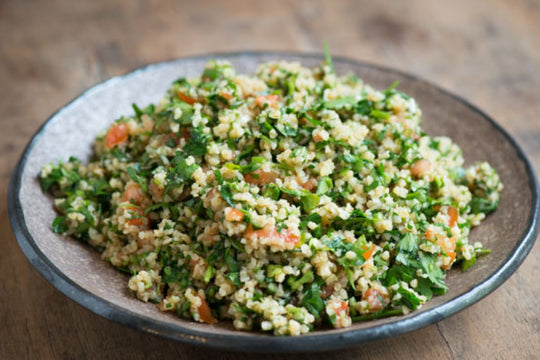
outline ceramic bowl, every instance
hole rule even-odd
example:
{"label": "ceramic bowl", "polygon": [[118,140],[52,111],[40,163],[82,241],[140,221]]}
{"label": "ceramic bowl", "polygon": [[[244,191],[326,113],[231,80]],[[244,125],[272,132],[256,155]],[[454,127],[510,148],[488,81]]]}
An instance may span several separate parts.
{"label": "ceramic bowl", "polygon": [[334,58],[334,66],[338,74],[352,72],[376,88],[384,89],[398,79],[400,90],[415,98],[423,111],[423,128],[429,135],[449,135],[462,149],[467,162],[487,161],[495,167],[504,184],[499,209],[471,232],[470,242],[480,241],[493,253],[479,259],[478,263],[463,274],[457,269],[449,271],[447,278],[449,290],[445,295],[435,297],[422,308],[407,315],[357,323],[346,329],[325,329],[297,337],[276,337],[265,333],[235,331],[229,322],[207,325],[181,319],[171,314],[158,311],[155,305],[139,301],[127,292],[127,277],[102,260],[99,255],[87,245],[53,233],[50,225],[55,216],[52,198],[41,191],[37,178],[43,164],[75,156],[84,161],[89,158],[94,137],[121,115],[132,113],[131,104],[136,103],[141,106],[158,101],[175,78],[199,75],[208,59],[217,58],[231,61],[239,73],[252,73],[258,63],[278,59],[297,60],[309,67],[319,65],[323,56],[288,53],[233,53],[186,58],[148,66],[121,77],[113,78],[90,89],[54,114],[32,138],[14,172],[8,196],[11,224],[20,246],[32,265],[54,286],[67,296],[93,312],[106,318],[146,332],[189,343],[230,350],[265,352],[315,351],[341,348],[400,334],[434,323],[471,305],[487,295],[504,282],[524,260],[536,238],[539,208],[538,188],[533,170],[524,153],[510,135],[487,115],[466,101],[422,79],[390,69],[342,58]]}

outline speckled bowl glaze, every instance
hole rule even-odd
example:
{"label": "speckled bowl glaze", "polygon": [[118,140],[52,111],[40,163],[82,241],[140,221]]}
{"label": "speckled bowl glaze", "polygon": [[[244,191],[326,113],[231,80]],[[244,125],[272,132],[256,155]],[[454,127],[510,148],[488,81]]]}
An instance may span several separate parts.
{"label": "speckled bowl glaze", "polygon": [[113,78],[90,89],[54,114],[34,136],[23,154],[13,175],[8,196],[10,220],[19,245],[31,263],[49,282],[67,296],[93,312],[106,318],[146,332],[189,343],[223,349],[258,352],[282,352],[327,350],[346,347],[400,334],[434,323],[471,305],[487,295],[504,282],[523,261],[535,241],[538,228],[539,200],[537,183],[531,166],[517,143],[487,115],[467,102],[421,79],[393,70],[342,58],[334,58],[334,66],[338,74],[352,72],[377,88],[386,88],[396,80],[400,82],[399,89],[416,98],[423,111],[423,127],[428,134],[450,136],[462,149],[467,162],[486,160],[494,166],[504,183],[499,209],[471,232],[470,242],[480,241],[493,252],[463,274],[458,269],[448,272],[447,283],[450,289],[445,295],[435,297],[420,309],[407,315],[354,324],[348,329],[323,329],[298,337],[275,337],[264,333],[235,331],[229,322],[208,325],[187,321],[168,313],[159,312],[153,304],[141,302],[127,292],[127,276],[118,272],[87,245],[53,233],[50,225],[55,216],[52,198],[42,193],[37,178],[41,167],[46,163],[75,156],[84,161],[89,158],[94,137],[122,114],[132,114],[131,103],[145,105],[159,100],[172,82],[179,77],[187,77],[199,75],[208,59],[217,58],[231,61],[239,73],[252,73],[258,63],[279,59],[296,60],[309,67],[319,64],[323,56],[291,53],[233,53],[186,58],[148,66],[121,77]]}

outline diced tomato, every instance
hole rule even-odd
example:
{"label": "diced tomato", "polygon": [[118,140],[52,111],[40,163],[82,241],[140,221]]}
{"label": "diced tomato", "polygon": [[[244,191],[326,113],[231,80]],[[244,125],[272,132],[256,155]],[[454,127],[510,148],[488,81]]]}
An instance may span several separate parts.
{"label": "diced tomato", "polygon": [[449,217],[449,226],[452,227],[456,225],[459,215],[459,211],[453,206],[448,206],[447,209],[447,213]]}
{"label": "diced tomato", "polygon": [[428,228],[425,234],[427,239],[430,240],[435,240],[435,241],[443,250],[448,251],[454,251],[456,247],[456,241],[454,236],[450,237],[437,233],[433,232],[430,228]]}
{"label": "diced tomato", "polygon": [[258,169],[251,173],[249,173],[244,175],[244,179],[246,182],[260,186],[268,184],[274,182],[278,176],[277,173],[273,172],[268,172],[260,170],[262,169]]}
{"label": "diced tomato", "polygon": [[317,143],[323,140],[324,140],[324,139],[321,134],[318,133],[313,136],[313,140]]}
{"label": "diced tomato", "polygon": [[346,310],[348,316],[349,314],[349,307],[346,301],[341,301],[338,306],[334,309],[336,313],[337,314],[338,314]]}
{"label": "diced tomato", "polygon": [[422,176],[426,171],[428,171],[431,166],[430,160],[422,159],[417,161],[410,166],[410,172],[412,176],[417,178]]}
{"label": "diced tomato", "polygon": [[165,190],[165,188],[164,187],[157,184],[152,181],[151,181],[149,186],[149,190],[153,197],[160,199],[163,197]]}
{"label": "diced tomato", "polygon": [[170,133],[166,135],[163,136],[163,138],[162,142],[165,144],[169,143],[170,139],[171,140],[173,141],[175,145],[179,145],[180,141],[180,139],[189,139],[191,135],[190,131],[186,129],[180,129],[180,134],[174,133]]}
{"label": "diced tomato", "polygon": [[[249,224],[244,234],[245,237],[247,238],[251,238],[256,235],[259,236],[260,236],[262,230],[263,232],[264,228],[260,230],[254,230],[252,224]],[[257,232],[258,231],[260,232]]]}
{"label": "diced tomato", "polygon": [[202,274],[206,271],[207,265],[205,261],[201,258],[196,258],[198,259],[191,259],[188,264],[189,268],[194,276],[196,273]]}
{"label": "diced tomato", "polygon": [[386,304],[385,304],[387,296],[380,291],[374,288],[369,288],[365,293],[363,297],[363,301],[364,300],[367,302],[369,306],[369,310],[372,312],[376,312],[381,310],[385,308]]}
{"label": "diced tomato", "polygon": [[448,263],[448,264],[442,266],[443,271],[444,270],[448,270],[452,265],[455,260],[456,256],[456,253],[453,251],[448,251],[447,253],[446,251],[446,256],[450,258],[450,260]]}
{"label": "diced tomato", "polygon": [[454,251],[456,247],[456,241],[454,237],[445,237],[438,234],[436,236],[437,240],[437,244],[444,250],[448,252],[450,251]]}
{"label": "diced tomato", "polygon": [[105,148],[109,149],[121,144],[127,142],[128,138],[128,126],[124,123],[119,123],[111,126],[108,131],[105,138]]}
{"label": "diced tomato", "polygon": [[190,270],[193,272],[194,268],[199,264],[199,260],[191,259],[188,264]]}
{"label": "diced tomato", "polygon": [[271,94],[267,95],[263,95],[257,96],[255,100],[255,104],[260,107],[264,107],[264,104],[268,104],[270,106],[275,106],[280,100],[279,96],[274,94]]}
{"label": "diced tomato", "polygon": [[[277,242],[282,239],[286,244],[290,244],[295,247],[299,242],[299,237],[287,229],[283,229],[280,234],[275,227],[267,226],[262,229],[258,230],[253,230],[251,223],[244,234],[245,238],[251,238],[256,236],[260,239],[264,239],[268,240],[268,245],[278,245]],[[275,244],[272,240],[277,240]]]}
{"label": "diced tomato", "polygon": [[281,233],[281,237],[286,241],[284,242],[295,244],[293,245],[297,245],[298,244],[300,239],[299,238],[298,236],[293,234],[292,232],[287,229],[283,229]]}
{"label": "diced tomato", "polygon": [[[371,247],[372,248],[370,248],[362,254],[363,257],[366,261],[370,259],[372,256],[375,250],[376,247],[373,243]],[[367,247],[366,248],[367,250]]]}
{"label": "diced tomato", "polygon": [[330,315],[330,322],[334,328],[342,328],[350,326],[351,320],[349,316],[349,307],[347,302],[336,298],[332,298],[327,300],[326,310],[328,315]]}
{"label": "diced tomato", "polygon": [[125,190],[121,198],[122,203],[123,202],[128,202],[140,205],[146,198],[144,191],[140,188],[140,186],[134,183],[130,183],[132,184],[127,185]]}
{"label": "diced tomato", "polygon": [[233,97],[233,95],[229,93],[225,92],[220,92],[220,94],[219,95],[228,101],[232,99]]}
{"label": "diced tomato", "polygon": [[218,320],[214,319],[212,315],[209,307],[206,301],[200,296],[198,296],[201,301],[201,304],[197,309],[198,314],[201,321],[207,324],[215,324]]}
{"label": "diced tomato", "polygon": [[180,90],[178,90],[177,95],[179,99],[188,104],[191,105],[195,104],[197,101],[196,99],[192,97],[187,95]]}
{"label": "diced tomato", "polygon": [[260,238],[266,238],[272,236],[274,231],[272,227],[265,227],[261,229],[257,230],[254,230],[252,224],[249,224],[249,225],[244,235],[248,238],[252,238],[252,237],[256,236]]}
{"label": "diced tomato", "polygon": [[309,180],[304,184],[302,186],[305,190],[310,191],[315,188],[316,184],[316,180],[313,178],[309,178]]}
{"label": "diced tomato", "polygon": [[434,240],[435,238],[435,234],[432,230],[432,229],[428,227],[426,230],[425,235],[428,240]]}
{"label": "diced tomato", "polygon": [[332,284],[328,284],[323,287],[321,293],[321,298],[325,299],[326,298],[330,296],[333,293],[334,289],[334,283],[330,283]]}
{"label": "diced tomato", "polygon": [[124,209],[126,209],[130,215],[131,218],[126,221],[127,224],[135,226],[141,226],[145,225],[147,220],[144,215],[144,211],[141,209],[137,207],[133,206],[128,206]]}
{"label": "diced tomato", "polygon": [[189,139],[191,136],[191,132],[187,129],[181,129],[180,134],[180,136],[178,137],[185,139]]}
{"label": "diced tomato", "polygon": [[450,261],[447,265],[443,265],[442,268],[445,270],[449,269],[455,259],[456,255],[455,251],[456,247],[456,240],[454,236],[450,237],[437,233],[433,232],[429,227],[426,231],[426,238],[429,240],[435,240],[436,244],[439,245],[443,253],[448,257],[450,257]]}
{"label": "diced tomato", "polygon": [[228,207],[228,208],[225,209],[225,219],[228,221],[242,221],[244,218],[244,213],[236,209]]}

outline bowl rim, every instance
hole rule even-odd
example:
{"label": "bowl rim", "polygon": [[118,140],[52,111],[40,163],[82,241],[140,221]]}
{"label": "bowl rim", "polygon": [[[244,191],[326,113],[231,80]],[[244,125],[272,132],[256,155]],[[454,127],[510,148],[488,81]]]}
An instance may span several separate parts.
{"label": "bowl rim", "polygon": [[360,344],[401,334],[432,324],[450,316],[470,306],[483,298],[496,289],[514,273],[529,253],[536,239],[539,227],[540,201],[538,184],[534,170],[524,151],[509,133],[484,112],[463,98],[415,75],[388,67],[340,56],[332,56],[334,61],[368,68],[389,73],[393,73],[410,80],[421,82],[464,105],[472,111],[477,113],[493,127],[502,134],[515,150],[519,158],[523,163],[528,177],[528,185],[532,195],[529,217],[520,241],[498,269],[487,278],[468,291],[444,303],[406,318],[402,318],[370,328],[308,333],[298,337],[278,337],[265,334],[247,335],[241,332],[226,335],[192,328],[181,323],[170,324],[137,314],[126,308],[118,306],[92,293],[75,283],[54,265],[38,247],[26,225],[19,197],[23,172],[27,159],[35,144],[52,120],[91,94],[134,75],[173,63],[194,60],[252,57],[277,56],[300,59],[324,59],[324,54],[286,51],[241,51],[239,52],[220,52],[183,57],[167,61],[150,64],[121,75],[110,78],[87,89],[51,115],[41,127],[35,132],[18,161],[11,178],[8,191],[8,209],[11,226],[19,246],[28,260],[47,281],[69,298],[92,312],[105,318],[144,332],[190,344],[210,347],[223,350],[254,352],[270,352],[275,353],[332,350]]}

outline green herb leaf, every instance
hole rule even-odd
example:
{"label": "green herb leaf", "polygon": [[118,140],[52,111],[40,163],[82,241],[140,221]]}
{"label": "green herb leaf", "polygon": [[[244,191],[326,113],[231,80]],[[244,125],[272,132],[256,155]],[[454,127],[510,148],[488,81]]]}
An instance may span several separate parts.
{"label": "green herb leaf", "polygon": [[[192,124],[192,119],[194,111],[193,107],[190,105],[184,102],[179,100],[175,100],[174,105],[174,107],[179,108],[181,111],[182,115],[178,118],[176,120],[173,116],[174,121],[183,125],[188,125]],[[171,110],[171,116],[174,111],[173,110],[175,109]]]}
{"label": "green herb leaf", "polygon": [[56,217],[52,223],[52,227],[54,232],[60,234],[61,234],[65,233],[68,229],[68,223],[66,218],[62,216],[58,216],[60,217]]}
{"label": "green herb leaf", "polygon": [[215,273],[216,272],[214,267],[210,265],[208,265],[205,272],[203,279],[204,283],[207,284],[208,284],[213,277],[214,277]]}
{"label": "green herb leaf", "polygon": [[320,319],[321,314],[324,310],[325,306],[325,302],[321,297],[321,292],[320,288],[324,282],[320,281],[316,281],[312,283],[310,288],[306,292],[300,303],[300,305],[304,307],[312,314],[313,314],[316,319]]}
{"label": "green herb leaf", "polygon": [[[135,169],[134,167],[128,166],[127,169],[127,173],[129,177],[141,187],[145,192],[148,191],[148,186],[146,183],[145,177],[140,175]],[[138,167],[138,164],[135,166]]]}
{"label": "green herb leaf", "polygon": [[387,119],[392,115],[388,112],[373,109],[372,111],[371,109],[370,115],[374,117],[374,118],[386,120]]}
{"label": "green herb leaf", "polygon": [[134,103],[133,102],[132,107],[135,113],[136,118],[139,118],[139,120],[142,115],[143,115],[143,111]]}
{"label": "green herb leaf", "polygon": [[353,96],[349,96],[347,97],[346,97],[330,100],[323,102],[322,106],[327,109],[338,110],[344,107],[348,107],[351,108],[356,105],[356,100]]}
{"label": "green herb leaf", "polygon": [[224,179],[222,174],[220,170],[218,169],[217,168],[214,172],[214,173],[216,177],[216,179],[219,185],[221,185],[223,183]]}
{"label": "green herb leaf", "polygon": [[397,80],[395,80],[388,88],[381,92],[387,96],[388,96],[394,93],[395,88],[399,85],[400,82]]}
{"label": "green herb leaf", "polygon": [[402,296],[401,299],[402,303],[403,303],[409,308],[415,311],[422,302],[415,294],[402,287],[398,288],[398,293]]}
{"label": "green herb leaf", "polygon": [[371,114],[372,108],[372,102],[366,99],[363,99],[357,103],[355,107],[355,111],[356,113],[361,115],[368,116]]}
{"label": "green herb leaf", "polygon": [[209,135],[205,134],[202,129],[198,128],[194,128],[191,133],[190,138],[183,149],[184,152],[190,155],[195,156],[201,156],[206,154],[207,150],[207,143]]}
{"label": "green herb leaf", "polygon": [[329,67],[332,73],[334,72],[334,69],[332,60],[329,48],[328,42],[325,42],[324,45],[324,49],[325,61],[326,63]]}
{"label": "green herb leaf", "polygon": [[320,201],[320,197],[316,194],[310,193],[308,193],[301,196],[300,200],[303,210],[309,213],[310,212],[318,206]]}
{"label": "green herb leaf", "polygon": [[220,186],[220,193],[223,199],[232,207],[234,207],[233,193],[233,189],[229,183],[225,183]]}
{"label": "green herb leaf", "polygon": [[485,198],[476,196],[473,196],[471,201],[469,205],[470,205],[471,211],[474,214],[483,213],[487,215],[495,211],[498,207],[498,202],[492,202],[489,200]]}
{"label": "green herb leaf", "polygon": [[230,271],[232,272],[236,272],[240,271],[240,267],[234,257],[232,256],[230,247],[225,250],[225,262],[229,268]]}
{"label": "green herb leaf", "polygon": [[268,197],[274,200],[278,200],[280,196],[281,192],[280,188],[278,185],[271,183],[269,184],[267,184],[264,189],[263,194],[266,197]]}
{"label": "green herb leaf", "polygon": [[164,267],[163,272],[162,278],[162,282],[167,283],[175,283],[180,281],[183,277],[188,276],[188,272],[186,269],[175,266],[169,265]]}
{"label": "green herb leaf", "polygon": [[329,177],[324,177],[319,181],[316,193],[318,195],[324,195],[328,193],[333,187],[333,183],[331,178]]}
{"label": "green herb leaf", "polygon": [[447,291],[447,287],[444,282],[445,274],[435,263],[435,256],[431,254],[423,253],[423,255],[420,259],[420,264],[422,269],[424,273],[428,275],[428,279],[432,282],[435,288],[439,288],[443,291]]}
{"label": "green herb leaf", "polygon": [[314,275],[312,271],[308,271],[302,275],[299,279],[289,278],[287,282],[289,284],[291,291],[295,291],[299,289],[301,285],[312,282],[314,279]]}
{"label": "green herb leaf", "polygon": [[255,171],[261,167],[261,165],[267,161],[267,159],[263,157],[255,156],[251,158],[251,162],[248,164],[239,168],[242,174],[246,174],[251,173]]}

